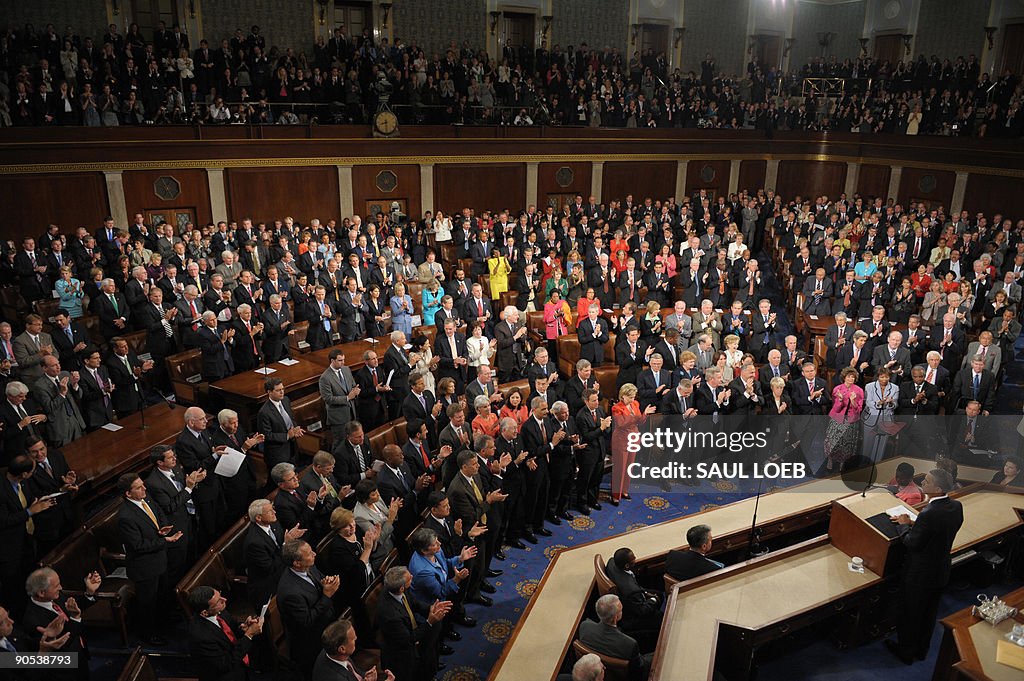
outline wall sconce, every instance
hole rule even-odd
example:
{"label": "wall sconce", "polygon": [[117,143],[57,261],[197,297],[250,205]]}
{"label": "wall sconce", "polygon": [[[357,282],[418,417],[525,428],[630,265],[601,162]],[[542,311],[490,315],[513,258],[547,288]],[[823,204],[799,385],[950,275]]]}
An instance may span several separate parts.
{"label": "wall sconce", "polygon": [[986,35],[988,46],[990,50],[994,48],[994,37],[997,31],[998,31],[998,27],[994,26],[986,26],[984,29]]}
{"label": "wall sconce", "polygon": [[195,19],[196,17],[196,13],[195,0],[189,0],[189,14],[190,18]]}
{"label": "wall sconce", "polygon": [[635,23],[630,25],[631,33],[631,43],[636,44],[638,40],[642,25],[638,23]]}
{"label": "wall sconce", "polygon": [[489,14],[491,19],[490,28],[490,33],[492,36],[496,34],[496,28],[501,15],[501,11],[490,11]]}
{"label": "wall sconce", "polygon": [[393,5],[389,2],[382,2],[379,6],[383,14],[382,19],[382,27],[386,29],[388,25],[389,15],[391,9]]}
{"label": "wall sconce", "polygon": [[328,4],[328,0],[317,0],[318,4],[320,8],[318,21],[320,26],[324,26],[326,22],[326,11]]}
{"label": "wall sconce", "polygon": [[871,39],[867,37],[863,37],[858,39],[860,45],[862,55],[867,55],[867,46],[870,40]]}
{"label": "wall sconce", "polygon": [[111,4],[112,6],[112,12],[115,16],[120,14],[120,9],[118,1],[119,0],[112,0]]}
{"label": "wall sconce", "polygon": [[783,57],[788,56],[793,46],[798,40],[794,38],[786,38],[785,41],[783,53]]}
{"label": "wall sconce", "polygon": [[747,47],[748,54],[752,55],[754,50],[758,43],[758,36],[754,35],[749,35],[748,38],[748,49]]}
{"label": "wall sconce", "polygon": [[913,34],[902,34],[902,38],[905,49],[905,54],[909,55],[911,51],[911,42],[914,36]]}
{"label": "wall sconce", "polygon": [[542,21],[542,35],[546,36],[551,26],[553,19],[553,15],[546,15],[541,17]]}
{"label": "wall sconce", "polygon": [[681,43],[686,30],[685,27],[676,27],[673,32],[673,44],[674,48],[678,48]]}

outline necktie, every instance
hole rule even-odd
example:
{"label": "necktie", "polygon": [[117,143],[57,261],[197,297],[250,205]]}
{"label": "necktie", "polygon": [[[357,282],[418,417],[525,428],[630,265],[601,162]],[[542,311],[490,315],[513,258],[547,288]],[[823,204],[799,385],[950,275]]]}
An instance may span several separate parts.
{"label": "necktie", "polygon": [[73,332],[70,326],[69,324],[69,326],[65,328],[65,332],[69,340],[73,343],[74,340],[73,336]]}
{"label": "necktie", "polygon": [[115,313],[119,315],[119,308],[117,300],[115,294],[109,294],[109,298],[113,307],[114,307]]}
{"label": "necktie", "polygon": [[159,529],[159,523],[155,515],[150,507],[146,501],[142,500],[140,503],[144,511],[149,518],[153,523],[156,528]]}
{"label": "necktie", "polygon": [[291,430],[294,426],[293,422],[284,407],[282,402],[278,402],[277,407],[284,422],[287,430]]}
{"label": "necktie", "polygon": [[808,381],[808,389],[809,395],[813,393],[814,391],[814,385],[813,381]]}
{"label": "necktie", "polygon": [[412,628],[415,629],[417,625],[416,624],[415,618],[412,610],[405,594],[403,592],[402,597],[402,602],[405,609],[409,617],[410,623]]}
{"label": "necktie", "polygon": [[930,367],[926,377],[926,381],[931,384],[935,385],[935,369]]}
{"label": "necktie", "polygon": [[354,449],[359,466],[361,471],[366,470],[366,467],[361,450],[361,445],[354,445]]}
{"label": "necktie", "polygon": [[[469,481],[473,491],[476,499],[478,503],[482,505],[484,503],[484,499],[481,493],[474,480],[470,477]],[[485,512],[481,516],[480,522],[485,525],[487,524],[487,516]]]}
{"label": "necktie", "polygon": [[12,346],[9,340],[4,340],[3,342],[4,346],[5,354],[7,358],[12,360],[14,359],[14,355],[13,351]]}
{"label": "necktie", "polygon": [[426,449],[421,442],[416,446],[420,452],[424,465],[425,469],[429,470],[431,466],[430,459],[427,453]]}
{"label": "necktie", "polygon": [[6,637],[0,640],[0,648],[7,652],[16,653],[16,649]]}
{"label": "necktie", "polygon": [[339,368],[336,372],[339,382],[342,386],[342,390],[347,393],[349,390],[347,386],[347,383],[342,372]]}
{"label": "necktie", "polygon": [[482,301],[483,300],[479,299],[477,300],[477,304],[478,316],[482,316],[484,315],[483,304],[482,306]]}
{"label": "necktie", "polygon": [[979,395],[980,387],[980,374],[974,374],[973,381],[973,396],[976,401]]}
{"label": "necktie", "polygon": [[[231,644],[236,643],[236,637],[227,621],[219,615],[217,617],[217,621],[225,635]],[[242,664],[249,667],[249,656],[245,655],[242,659]]]}
{"label": "necktie", "polygon": [[[16,486],[17,490],[17,495],[23,509],[28,509],[29,505],[22,484],[18,483]],[[30,516],[26,521],[26,530],[29,535],[34,534],[34,521]]]}

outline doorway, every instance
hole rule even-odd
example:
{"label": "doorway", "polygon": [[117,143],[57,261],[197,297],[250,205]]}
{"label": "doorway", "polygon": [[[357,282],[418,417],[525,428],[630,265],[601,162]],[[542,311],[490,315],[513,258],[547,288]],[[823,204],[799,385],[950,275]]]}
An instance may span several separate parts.
{"label": "doorway", "polygon": [[777,68],[781,65],[782,44],[782,37],[778,35],[761,34],[756,36],[755,54],[762,69],[766,74],[768,69]]}
{"label": "doorway", "polygon": [[372,36],[372,8],[370,2],[334,2],[334,28],[342,28],[350,42],[363,35],[363,30],[369,28]]}
{"label": "doorway", "polygon": [[1024,23],[1017,23],[1004,26],[1004,34],[1002,42],[1002,52],[998,74],[992,74],[994,80],[1008,69],[1015,74],[1024,70]]}
{"label": "doorway", "polygon": [[535,45],[535,22],[536,18],[534,14],[514,12],[504,12],[501,21],[501,43],[498,48],[519,48],[524,46],[532,50]]}
{"label": "doorway", "polygon": [[897,62],[902,61],[905,49],[903,42],[902,34],[889,34],[875,36],[874,41],[874,49],[873,53],[875,61],[888,61],[894,64]]}
{"label": "doorway", "polygon": [[160,21],[163,21],[168,29],[179,23],[177,0],[132,0],[132,15],[134,22],[139,26],[141,34],[152,41]]}
{"label": "doorway", "polygon": [[641,32],[641,55],[646,55],[650,49],[655,57],[663,53],[668,57],[668,38],[669,26],[662,24],[643,24]]}

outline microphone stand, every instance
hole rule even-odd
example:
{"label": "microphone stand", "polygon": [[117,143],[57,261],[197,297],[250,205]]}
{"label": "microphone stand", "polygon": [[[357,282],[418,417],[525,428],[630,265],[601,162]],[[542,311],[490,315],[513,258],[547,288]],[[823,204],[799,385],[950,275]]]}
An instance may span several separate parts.
{"label": "microphone stand", "polygon": [[[755,500],[755,504],[749,536],[747,553],[749,558],[754,558],[765,555],[770,550],[766,547],[763,547],[760,542],[760,531],[757,527],[757,515],[759,506],[759,502],[762,490],[763,478],[759,476]],[[790,445],[778,455],[779,460],[785,456],[785,455],[799,447],[800,441],[798,440]]]}

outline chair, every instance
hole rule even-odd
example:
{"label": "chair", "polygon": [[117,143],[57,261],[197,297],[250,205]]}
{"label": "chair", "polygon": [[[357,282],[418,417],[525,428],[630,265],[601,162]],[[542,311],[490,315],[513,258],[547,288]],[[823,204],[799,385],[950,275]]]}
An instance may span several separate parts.
{"label": "chair", "polygon": [[369,432],[366,437],[367,443],[375,458],[379,459],[382,458],[383,448],[389,444],[397,444],[394,426],[392,423],[387,423]]}
{"label": "chair", "polygon": [[627,681],[630,677],[629,670],[630,666],[630,662],[624,659],[605,655],[587,646],[578,640],[574,640],[572,645],[574,653],[578,659],[588,654],[595,654],[600,658],[605,667],[605,681]]}
{"label": "chair", "polygon": [[309,325],[309,321],[301,321],[293,324],[294,335],[289,336],[289,349],[292,355],[299,355],[310,351],[310,347],[306,339]]}
{"label": "chair", "polygon": [[276,595],[269,602],[265,618],[263,633],[269,645],[274,661],[274,668],[278,669],[288,666],[290,651],[289,646],[276,600]]}
{"label": "chair", "polygon": [[525,400],[529,393],[529,383],[528,379],[519,379],[519,380],[498,385],[498,389],[502,394],[504,399],[507,401],[509,396],[513,391],[518,390],[521,394],[524,400]]}
{"label": "chair", "polygon": [[394,444],[401,446],[408,440],[407,427],[407,420],[403,417],[401,417],[392,421],[392,425],[394,426]]}
{"label": "chair", "polygon": [[594,559],[595,571],[595,579],[599,595],[602,596],[612,593],[617,594],[617,588],[607,575],[605,568],[605,562],[601,554],[596,554]]}
{"label": "chair", "polygon": [[120,338],[124,339],[128,344],[129,350],[137,355],[148,352],[146,345],[147,331],[144,330],[120,335]]}
{"label": "chair", "polygon": [[[318,391],[293,400],[292,406],[296,423],[307,429],[305,434],[299,438],[297,443],[300,453],[312,457],[317,451],[328,448],[325,441],[330,434],[330,430],[324,427],[326,421],[324,411],[323,401]],[[310,432],[307,427],[320,423],[316,431]]]}
{"label": "chair", "polygon": [[37,314],[46,322],[51,320],[59,308],[60,302],[58,299],[50,298],[36,301],[34,305],[36,314]]}
{"label": "chair", "polygon": [[556,342],[558,353],[558,369],[564,375],[571,377],[575,375],[577,362],[580,358],[581,347],[578,338],[577,334],[568,334],[559,337]]}
{"label": "chair", "polygon": [[529,335],[536,344],[546,344],[546,326],[544,320],[544,315],[543,310],[526,313],[526,321]]}
{"label": "chair", "polygon": [[682,580],[678,580],[666,573],[663,576],[665,591],[667,595],[671,593],[672,588]]}
{"label": "chair", "polygon": [[203,381],[201,375],[201,350],[193,349],[164,358],[165,363],[170,379],[176,402],[181,404],[192,405],[199,404],[202,395],[208,391],[208,383]]}
{"label": "chair", "polygon": [[602,365],[593,369],[593,376],[600,386],[600,394],[602,398],[605,398],[613,402],[618,399],[618,393],[616,387],[616,381],[618,374],[618,365]]}

